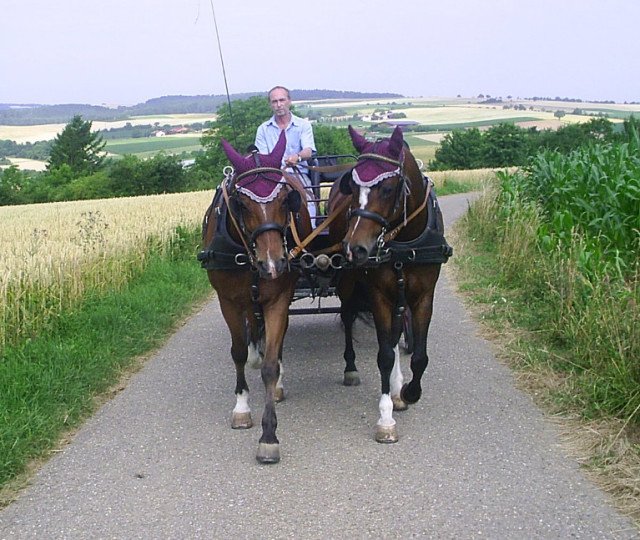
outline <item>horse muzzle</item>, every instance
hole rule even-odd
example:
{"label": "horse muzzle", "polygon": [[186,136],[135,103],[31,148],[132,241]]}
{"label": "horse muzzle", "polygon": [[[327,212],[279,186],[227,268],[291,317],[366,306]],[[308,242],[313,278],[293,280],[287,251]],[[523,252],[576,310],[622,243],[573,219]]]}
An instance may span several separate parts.
{"label": "horse muzzle", "polygon": [[256,267],[260,278],[271,280],[276,279],[289,270],[289,266],[286,257],[282,257],[277,259],[273,259],[269,258],[265,260],[258,260],[256,263]]}
{"label": "horse muzzle", "polygon": [[343,250],[345,254],[347,261],[351,262],[354,266],[361,266],[365,264],[369,259],[369,250],[364,246],[360,244],[350,244],[346,239],[343,243]]}

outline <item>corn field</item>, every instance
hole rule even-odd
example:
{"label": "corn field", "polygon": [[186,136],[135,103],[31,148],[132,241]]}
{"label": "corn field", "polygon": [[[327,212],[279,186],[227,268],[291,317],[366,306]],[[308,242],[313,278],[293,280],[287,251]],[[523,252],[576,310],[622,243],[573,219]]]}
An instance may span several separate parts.
{"label": "corn field", "polygon": [[566,156],[551,152],[542,153],[533,159],[525,171],[514,173],[498,173],[500,192],[486,222],[497,223],[502,271],[512,280],[526,283],[525,288],[545,300],[546,309],[553,314],[547,323],[547,331],[573,356],[561,369],[578,372],[582,388],[579,392],[590,405],[592,414],[605,410],[640,425],[640,238],[640,140],[637,136],[628,143],[593,145],[577,150]]}
{"label": "corn field", "polygon": [[152,249],[162,250],[170,246],[178,228],[197,228],[212,197],[212,191],[126,198],[0,207],[0,220],[3,229],[0,241],[0,350],[36,336],[43,329],[48,327],[63,310],[71,308],[83,299],[88,292],[99,292],[119,288],[144,267],[146,258]]}

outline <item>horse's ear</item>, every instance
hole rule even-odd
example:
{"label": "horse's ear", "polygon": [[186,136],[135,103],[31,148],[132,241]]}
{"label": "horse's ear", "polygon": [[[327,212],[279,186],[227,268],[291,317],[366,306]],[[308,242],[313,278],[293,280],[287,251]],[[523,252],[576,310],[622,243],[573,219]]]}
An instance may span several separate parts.
{"label": "horse's ear", "polygon": [[355,149],[360,153],[364,152],[366,147],[370,144],[365,137],[360,134],[354,129],[349,124],[348,129],[353,144]]}
{"label": "horse's ear", "polygon": [[285,130],[282,130],[279,137],[278,141],[269,156],[275,159],[277,163],[281,162],[285,152],[287,142],[286,137]]}
{"label": "horse's ear", "polygon": [[340,179],[339,189],[342,194],[347,195],[353,195],[353,190],[351,185],[352,175],[351,171],[347,171],[349,172],[344,173]]}
{"label": "horse's ear", "polygon": [[393,157],[399,158],[404,145],[403,135],[400,126],[397,126],[394,130],[391,137],[389,141],[389,151]]}
{"label": "horse's ear", "polygon": [[295,214],[299,212],[302,204],[302,198],[300,194],[297,190],[293,189],[293,190],[289,191],[287,195],[286,201],[289,211]]}
{"label": "horse's ear", "polygon": [[225,153],[232,164],[237,170],[241,167],[244,162],[244,157],[237,152],[225,139],[221,139],[221,144]]}

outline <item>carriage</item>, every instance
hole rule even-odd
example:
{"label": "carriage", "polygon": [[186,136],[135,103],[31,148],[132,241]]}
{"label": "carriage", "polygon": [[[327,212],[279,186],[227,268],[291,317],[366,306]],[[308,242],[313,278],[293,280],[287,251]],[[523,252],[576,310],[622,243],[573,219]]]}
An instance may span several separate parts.
{"label": "carriage", "polygon": [[[279,169],[286,142],[283,135],[271,154],[242,156],[224,140],[223,145],[232,165],[207,211],[203,225],[204,249],[197,255],[217,293],[232,339],[231,355],[236,367],[236,405],[232,414],[232,428],[241,429],[252,427],[244,366],[261,359],[266,398],[257,458],[260,463],[274,463],[280,460],[275,403],[283,398],[281,378],[282,345],[289,315],[339,313],[345,326],[345,385],[359,384],[350,330],[359,310],[371,310],[379,342],[378,363],[381,375],[380,415],[374,436],[378,442],[396,442],[398,437],[391,411],[405,409],[421,397],[420,380],[427,366],[426,339],[433,306],[433,294],[441,266],[453,253],[445,239],[443,221],[431,181],[422,174],[398,127],[390,138],[371,143],[349,127],[358,156],[315,156],[309,165],[313,193],[309,196],[297,178]],[[411,367],[413,378],[405,385],[399,370],[398,344],[403,333],[406,348],[412,352]],[[306,205],[315,204],[317,211],[313,223]],[[324,299],[338,297],[341,305],[325,305]]]}

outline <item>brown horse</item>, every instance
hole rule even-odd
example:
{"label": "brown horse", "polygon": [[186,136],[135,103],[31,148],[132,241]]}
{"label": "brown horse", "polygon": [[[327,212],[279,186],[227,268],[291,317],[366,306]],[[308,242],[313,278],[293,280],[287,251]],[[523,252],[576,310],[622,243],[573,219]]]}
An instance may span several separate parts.
{"label": "brown horse", "polygon": [[276,463],[280,460],[275,403],[284,397],[281,383],[283,339],[288,326],[288,311],[298,275],[290,266],[288,245],[292,242],[289,230],[294,223],[299,235],[308,236],[311,228],[305,193],[300,182],[280,169],[281,161],[285,150],[286,140],[283,132],[272,154],[242,156],[223,140],[223,147],[235,170],[227,174],[206,214],[203,226],[204,249],[199,257],[217,294],[223,316],[231,334],[231,354],[236,370],[236,404],[232,414],[231,426],[235,429],[251,428],[253,423],[249,406],[249,390],[245,376],[245,367],[249,355],[257,357],[258,342],[263,335],[264,344],[261,374],[266,389],[265,406],[262,418],[262,432],[256,457],[260,463]]}
{"label": "brown horse", "polygon": [[[345,384],[357,384],[359,380],[355,365],[355,355],[351,342],[351,326],[355,318],[361,287],[365,286],[376,329],[378,345],[377,361],[381,377],[380,417],[377,423],[375,437],[378,442],[390,443],[398,440],[396,424],[391,411],[406,409],[408,404],[416,403],[422,397],[421,379],[428,363],[427,336],[433,309],[434,292],[441,265],[451,254],[451,249],[446,243],[442,218],[435,198],[431,192],[431,182],[423,176],[415,159],[404,142],[400,128],[396,128],[391,137],[374,143],[368,141],[349,126],[349,131],[355,148],[360,153],[356,166],[332,187],[329,202],[329,212],[339,207],[345,198],[351,198],[350,208],[331,225],[330,235],[333,242],[342,240],[343,252],[352,269],[344,270],[338,285],[338,294],[342,302],[342,319],[345,324],[346,350]],[[404,386],[399,364],[399,343],[406,306],[410,309],[413,338],[411,364],[412,380]]]}

